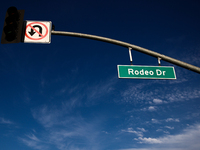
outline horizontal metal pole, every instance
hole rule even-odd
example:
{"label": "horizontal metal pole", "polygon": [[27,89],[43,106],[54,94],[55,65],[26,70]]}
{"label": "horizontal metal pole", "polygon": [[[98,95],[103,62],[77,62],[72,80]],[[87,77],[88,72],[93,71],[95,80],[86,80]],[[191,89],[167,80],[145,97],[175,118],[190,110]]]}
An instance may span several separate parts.
{"label": "horizontal metal pole", "polygon": [[124,47],[128,48],[132,48],[132,49],[143,53],[157,58],[161,58],[163,60],[171,63],[176,65],[187,69],[198,73],[200,74],[200,67],[195,66],[184,62],[158,53],[135,45],[124,42],[117,40],[116,40],[109,38],[94,35],[79,33],[72,32],[58,31],[51,31],[51,34],[54,35],[72,36],[76,37],[85,38],[101,41],[110,43]]}

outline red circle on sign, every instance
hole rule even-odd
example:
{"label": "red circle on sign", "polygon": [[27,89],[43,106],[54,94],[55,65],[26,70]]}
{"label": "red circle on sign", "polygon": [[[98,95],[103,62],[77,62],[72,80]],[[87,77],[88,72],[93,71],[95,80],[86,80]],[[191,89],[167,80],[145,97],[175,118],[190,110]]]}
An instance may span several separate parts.
{"label": "red circle on sign", "polygon": [[[46,31],[45,35],[41,35],[43,36],[39,38],[33,38],[31,37],[25,32],[26,37],[32,40],[40,40],[46,37],[48,33],[48,29],[46,25],[40,22],[33,22],[31,23],[26,26],[26,31],[28,27],[34,28],[30,25],[35,24],[39,24],[45,27]],[[32,30],[36,31],[37,33],[39,32],[35,29]]]}

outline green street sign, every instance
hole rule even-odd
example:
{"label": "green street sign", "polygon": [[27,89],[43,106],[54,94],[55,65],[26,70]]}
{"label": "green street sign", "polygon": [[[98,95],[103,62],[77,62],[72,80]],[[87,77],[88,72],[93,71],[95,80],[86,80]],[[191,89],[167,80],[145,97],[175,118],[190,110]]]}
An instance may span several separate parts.
{"label": "green street sign", "polygon": [[166,66],[145,66],[127,65],[117,65],[118,71],[118,78],[136,79],[176,79],[176,75],[175,72],[174,67]]}

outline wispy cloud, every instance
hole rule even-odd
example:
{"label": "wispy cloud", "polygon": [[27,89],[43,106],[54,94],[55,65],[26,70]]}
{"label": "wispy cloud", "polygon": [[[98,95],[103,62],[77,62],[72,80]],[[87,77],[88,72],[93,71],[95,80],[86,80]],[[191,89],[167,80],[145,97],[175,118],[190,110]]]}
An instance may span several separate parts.
{"label": "wispy cloud", "polygon": [[0,124],[15,124],[13,122],[7,119],[0,117]]}
{"label": "wispy cloud", "polygon": [[101,120],[101,118],[97,116],[92,119],[87,120],[87,121],[79,114],[75,114],[71,113],[71,112],[66,105],[61,105],[60,108],[53,107],[47,106],[43,106],[32,110],[33,117],[45,128],[45,130],[40,136],[36,136],[36,133],[30,134],[26,134],[24,138],[19,138],[24,144],[32,148],[42,150],[50,145],[52,145],[58,149],[61,150],[82,150],[91,149],[100,150],[103,146],[104,145],[100,144],[101,139],[101,135],[105,135],[100,128]]}
{"label": "wispy cloud", "polygon": [[32,148],[42,150],[46,146],[47,148],[50,143],[55,147],[60,150],[86,150],[91,149],[100,150],[104,145],[100,143],[105,138],[101,138],[102,135],[110,135],[108,131],[101,129],[102,120],[105,117],[100,114],[96,115],[91,118],[85,118],[80,111],[82,111],[85,106],[85,110],[87,113],[91,105],[96,105],[100,99],[101,100],[113,91],[115,87],[116,80],[113,80],[113,78],[110,78],[105,81],[98,81],[90,85],[86,84],[82,85],[80,84],[73,87],[62,87],[55,92],[56,93],[51,93],[51,97],[58,97],[62,99],[57,105],[49,106],[51,105],[45,105],[32,109],[32,113],[33,117],[39,124],[43,126],[45,130],[38,137],[36,133],[30,134],[25,134],[23,138],[22,137],[18,138],[26,145]]}
{"label": "wispy cloud", "polygon": [[179,122],[181,121],[177,118],[168,118],[164,121],[169,122]]}
{"label": "wispy cloud", "polygon": [[151,111],[149,112],[157,111],[157,107],[155,106],[151,106],[143,108],[142,107],[141,111]]}
{"label": "wispy cloud", "polygon": [[138,103],[138,100],[147,100],[147,97],[151,97],[153,93],[142,92],[144,91],[142,89],[146,87],[146,86],[148,86],[143,83],[142,83],[131,87],[129,87],[124,91],[121,92],[122,100],[125,102],[134,102]]}
{"label": "wispy cloud", "polygon": [[[183,61],[188,62],[192,64],[197,64],[197,66],[200,62],[200,58],[199,60],[200,55],[199,50],[199,46],[195,46],[197,45],[188,47],[186,53],[181,54],[182,58]],[[185,57],[185,56],[189,56],[190,57]]]}
{"label": "wispy cloud", "polygon": [[151,106],[147,109],[150,111],[156,111],[156,109],[157,111],[156,106]]}
{"label": "wispy cloud", "polygon": [[143,132],[147,132],[148,131],[143,128],[141,128],[137,127],[137,129]]}
{"label": "wispy cloud", "polygon": [[174,91],[175,91],[174,93],[170,93],[166,94],[171,102],[176,101],[187,100],[191,99],[198,98],[200,97],[200,90],[198,89],[193,90],[195,89],[189,89],[191,88],[187,89],[175,88]]}
{"label": "wispy cloud", "polygon": [[152,123],[159,124],[161,122],[159,120],[152,118],[151,121]]}
{"label": "wispy cloud", "polygon": [[147,131],[143,128],[138,128],[138,131],[134,130],[132,129],[134,128],[129,128],[125,130],[124,129],[120,131],[124,132],[131,133],[135,134],[140,137],[143,137],[143,132],[145,132]]}
{"label": "wispy cloud", "polygon": [[89,103],[94,102],[94,100],[98,100],[106,95],[111,93],[115,88],[115,86],[114,86],[116,82],[117,81],[113,79],[115,78],[111,78],[109,79],[105,82],[100,82],[94,85],[92,85],[86,88],[85,94],[86,93],[88,94],[86,94],[88,102]]}
{"label": "wispy cloud", "polygon": [[26,145],[34,149],[43,150],[47,149],[49,147],[45,142],[41,140],[37,137],[36,136],[35,134],[31,134],[27,135],[24,135],[26,136],[22,138],[20,137],[18,138],[19,140],[20,141]]}
{"label": "wispy cloud", "polygon": [[121,149],[122,150],[168,150],[166,149],[175,150],[199,150],[200,144],[199,142],[200,138],[200,124],[195,124],[197,125],[191,126],[183,130],[182,133],[181,133],[174,135],[164,135],[166,136],[155,138],[157,137],[140,137],[133,139],[139,143],[144,144],[144,143],[148,145],[147,146],[143,146],[139,148],[135,148]]}
{"label": "wispy cloud", "polygon": [[158,105],[161,104],[165,104],[169,102],[159,99],[153,99],[153,103]]}
{"label": "wispy cloud", "polygon": [[34,141],[40,142],[40,140],[33,134],[29,134],[31,135],[26,135],[28,138]]}
{"label": "wispy cloud", "polygon": [[[177,101],[182,101],[196,98],[200,98],[200,90],[198,87],[194,89],[190,88],[186,86],[183,87],[175,86],[174,85],[170,87],[170,83],[162,82],[156,82],[151,81],[153,82],[147,82],[147,84],[141,83],[134,86],[127,87],[127,89],[121,92],[121,97],[122,97],[121,101],[127,103],[133,103],[135,104],[140,103],[157,104],[155,105],[161,104],[165,104]],[[163,85],[168,83],[168,87],[167,88]],[[162,88],[159,87],[162,86]]]}
{"label": "wispy cloud", "polygon": [[150,138],[143,137],[145,138],[142,137],[137,138],[133,139],[140,142],[137,143],[145,143],[156,144],[154,143],[158,144],[156,143],[161,143],[163,142],[159,139],[153,138],[148,137]]}
{"label": "wispy cloud", "polygon": [[153,102],[156,104],[162,104],[164,102],[162,100],[158,99],[153,99]]}
{"label": "wispy cloud", "polygon": [[165,126],[165,128],[171,129],[171,130],[175,128],[170,126]]}

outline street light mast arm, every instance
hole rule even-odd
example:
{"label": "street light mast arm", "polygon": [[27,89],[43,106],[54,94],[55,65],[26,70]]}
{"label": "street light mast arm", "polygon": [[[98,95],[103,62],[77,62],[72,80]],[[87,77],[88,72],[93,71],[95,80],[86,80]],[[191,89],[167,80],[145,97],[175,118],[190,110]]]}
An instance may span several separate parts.
{"label": "street light mast arm", "polygon": [[149,55],[163,60],[171,63],[176,65],[187,69],[198,73],[200,74],[200,68],[196,66],[189,64],[179,60],[166,56],[150,50],[131,44],[117,40],[116,40],[109,38],[94,35],[79,33],[72,32],[56,31],[51,31],[51,34],[54,35],[72,36],[76,37],[85,38],[101,41],[110,43],[124,47],[128,48],[132,48],[132,49],[143,53]]}

